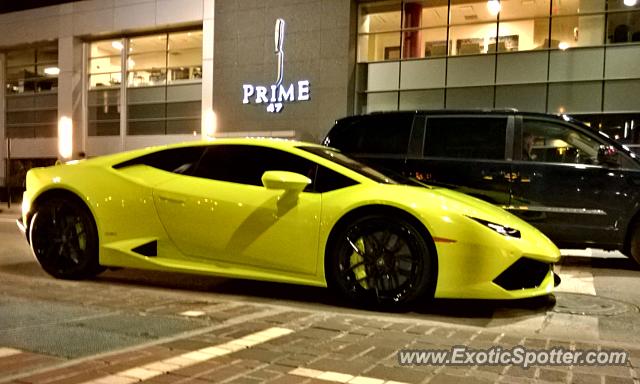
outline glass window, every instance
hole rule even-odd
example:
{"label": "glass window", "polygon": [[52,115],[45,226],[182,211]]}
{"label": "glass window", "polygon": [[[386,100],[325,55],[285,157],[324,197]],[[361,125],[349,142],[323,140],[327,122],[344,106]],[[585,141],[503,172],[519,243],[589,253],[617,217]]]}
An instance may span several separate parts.
{"label": "glass window", "polygon": [[593,111],[597,111],[601,109],[603,85],[601,81],[594,81],[591,82],[553,83],[549,84],[548,93],[547,113],[583,113]]}
{"label": "glass window", "polygon": [[550,9],[550,0],[538,0],[534,1],[527,1],[521,2],[501,1],[500,18],[501,23],[506,20],[515,20],[522,19],[520,20],[540,18],[548,18]]}
{"label": "glass window", "polygon": [[323,166],[318,165],[314,184],[315,184],[314,190],[317,192],[322,193],[348,187],[357,184],[355,181],[345,176]]}
{"label": "glass window", "polygon": [[487,2],[488,1],[475,2],[471,2],[464,0],[451,0],[450,17],[450,27],[449,38],[452,42],[453,55],[463,55],[478,54],[490,52],[495,52],[495,38],[497,31],[497,18],[498,12],[488,6],[491,4],[501,4],[497,1]]}
{"label": "glass window", "polygon": [[162,34],[147,36],[135,37],[128,39],[129,45],[129,54],[135,54],[147,52],[166,52],[167,48],[168,37],[166,33]]}
{"label": "glass window", "polygon": [[[640,10],[635,11],[610,13],[607,18],[607,42],[610,44],[617,44],[631,42],[640,42]],[[628,9],[638,9],[637,5],[636,7],[625,7]]]}
{"label": "glass window", "polygon": [[57,42],[33,48],[6,51],[5,81],[7,137],[55,137],[57,132],[56,126],[57,114],[57,90],[59,69],[57,62]]}
{"label": "glass window", "polygon": [[357,118],[343,121],[343,125],[338,125],[334,127],[331,133],[331,145],[335,146],[348,153],[388,154],[405,155],[407,151],[410,133],[413,121],[414,113],[405,113],[395,114],[364,116]]}
{"label": "glass window", "polygon": [[505,159],[506,118],[452,117],[435,117],[427,119],[427,133],[425,138],[424,155],[432,157],[486,159]]}
{"label": "glass window", "polygon": [[195,146],[191,147],[175,148],[156,152],[146,155],[118,164],[113,167],[117,169],[141,164],[156,168],[170,172],[189,175],[193,173],[198,162],[202,156],[206,147],[202,146]]}
{"label": "glass window", "polygon": [[202,68],[202,31],[187,31],[132,38],[128,40],[127,68],[128,134],[133,135],[162,134],[181,134],[198,132],[200,128],[201,109],[200,105]]}
{"label": "glass window", "polygon": [[369,4],[364,4],[360,6],[360,10],[358,30],[359,33],[372,33],[399,30],[401,27],[401,3],[398,1],[388,1]]}
{"label": "glass window", "polygon": [[522,156],[523,160],[551,163],[597,164],[599,146],[598,142],[580,132],[565,126],[546,121],[540,120],[525,119],[523,124],[522,141]]}
{"label": "glass window", "polygon": [[[488,48],[488,52],[502,52],[525,51],[548,48],[549,44],[549,17],[545,18],[536,18],[520,20],[500,21],[499,26],[499,34],[497,46],[494,37],[489,38],[490,42]],[[510,2],[504,2],[504,4],[510,4]]]}
{"label": "glass window", "polygon": [[[194,175],[203,178],[249,185],[262,186],[261,176],[267,171],[285,171],[294,172],[309,177],[312,181],[315,177],[316,164],[304,158],[276,149],[265,147],[246,145],[213,145],[208,148],[197,168]],[[306,190],[313,190],[310,185]]]}
{"label": "glass window", "polygon": [[380,33],[360,35],[358,39],[358,44],[359,48],[358,53],[358,61],[361,62],[377,61],[392,60],[399,60],[401,56],[401,32],[389,32],[387,33]]}
{"label": "glass window", "polygon": [[556,17],[552,18],[551,35],[550,48],[554,48],[565,49],[573,47],[583,46],[602,45],[604,37],[604,15],[576,16],[570,16]]}
{"label": "glass window", "polygon": [[121,108],[120,103],[120,87],[122,79],[122,52],[124,48],[124,41],[120,39],[111,39],[100,41],[94,41],[89,44],[88,73],[89,78],[88,105],[88,136],[118,136],[120,129],[119,125]]}
{"label": "glass window", "polygon": [[605,11],[605,4],[607,0],[553,0],[553,15],[567,15],[591,13],[597,12],[601,12]]}

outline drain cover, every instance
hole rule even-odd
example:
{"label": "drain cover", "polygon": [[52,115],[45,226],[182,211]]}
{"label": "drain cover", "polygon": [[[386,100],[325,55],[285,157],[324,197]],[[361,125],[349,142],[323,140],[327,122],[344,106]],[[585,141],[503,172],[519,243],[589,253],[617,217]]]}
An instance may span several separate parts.
{"label": "drain cover", "polygon": [[560,292],[555,292],[556,303],[553,309],[554,312],[582,315],[603,316],[613,316],[632,311],[639,311],[636,306],[609,298],[583,294]]}

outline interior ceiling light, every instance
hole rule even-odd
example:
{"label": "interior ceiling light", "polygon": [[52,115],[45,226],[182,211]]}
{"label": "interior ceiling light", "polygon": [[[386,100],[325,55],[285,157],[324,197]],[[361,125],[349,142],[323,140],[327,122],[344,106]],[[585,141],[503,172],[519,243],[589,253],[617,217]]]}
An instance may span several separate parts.
{"label": "interior ceiling light", "polygon": [[624,5],[627,6],[631,7],[636,5],[637,4],[637,0],[624,0]]}
{"label": "interior ceiling light", "polygon": [[490,14],[494,15],[494,16],[498,14],[501,10],[501,4],[499,0],[488,0],[487,4],[487,8]]}
{"label": "interior ceiling light", "polygon": [[569,48],[569,44],[566,42],[560,42],[558,46],[559,49],[561,50],[565,50]]}
{"label": "interior ceiling light", "polygon": [[60,71],[59,67],[46,67],[44,68],[44,72],[46,75],[50,75],[54,76],[59,74],[60,72]]}
{"label": "interior ceiling light", "polygon": [[112,41],[112,44],[111,42],[112,47],[120,51],[124,48],[124,47],[121,41],[115,40],[117,41]]}

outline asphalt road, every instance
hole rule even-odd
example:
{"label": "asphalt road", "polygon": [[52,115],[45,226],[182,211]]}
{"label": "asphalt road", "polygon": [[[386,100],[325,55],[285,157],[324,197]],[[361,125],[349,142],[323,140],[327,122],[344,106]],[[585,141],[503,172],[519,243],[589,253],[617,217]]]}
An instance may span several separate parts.
{"label": "asphalt road", "polygon": [[[325,289],[269,283],[127,269],[108,271],[91,281],[69,282],[55,280],[44,273],[32,256],[25,240],[15,225],[16,210],[0,212],[0,347],[7,345],[65,357],[82,356],[145,343],[152,339],[191,331],[207,325],[191,319],[185,321],[162,317],[163,307],[179,306],[186,311],[193,307],[205,305],[220,305],[236,308],[261,305],[299,311],[376,317],[405,322],[428,322],[451,326],[461,326],[507,334],[525,334],[607,342],[640,343],[640,270],[630,261],[619,254],[594,251],[588,256],[573,251],[563,258],[559,271],[564,280],[554,298],[512,301],[460,300],[434,300],[418,306],[412,312],[384,313],[355,309],[345,306]],[[59,344],[60,338],[68,340],[104,339],[95,350],[81,350],[70,342],[67,348],[46,346],[41,341],[46,339]],[[152,305],[145,296],[136,297],[138,291],[159,298],[151,318],[127,310]],[[44,302],[49,307],[45,314],[42,310]],[[78,324],[82,324],[82,334],[78,333]]]}

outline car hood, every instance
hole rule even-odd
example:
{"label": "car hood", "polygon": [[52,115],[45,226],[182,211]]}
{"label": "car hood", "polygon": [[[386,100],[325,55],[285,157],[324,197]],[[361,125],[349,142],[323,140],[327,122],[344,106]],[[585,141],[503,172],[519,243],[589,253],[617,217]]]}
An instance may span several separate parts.
{"label": "car hood", "polygon": [[466,194],[445,188],[437,187],[426,188],[422,187],[401,185],[385,185],[388,192],[395,196],[402,196],[403,203],[411,207],[417,212],[422,212],[437,213],[433,210],[439,210],[438,215],[453,215],[457,214],[468,217],[480,219],[521,230],[531,230],[538,232],[536,228],[516,216],[497,206]]}

